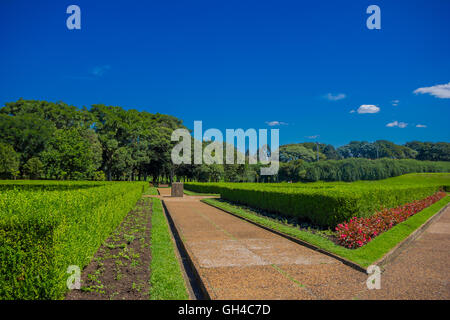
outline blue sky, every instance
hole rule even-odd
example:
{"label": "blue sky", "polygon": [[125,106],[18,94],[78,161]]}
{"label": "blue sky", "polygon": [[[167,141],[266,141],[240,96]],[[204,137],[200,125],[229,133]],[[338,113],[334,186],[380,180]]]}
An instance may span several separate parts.
{"label": "blue sky", "polygon": [[[399,143],[413,140],[449,142],[450,90],[450,48],[450,1],[441,0],[423,1],[285,1],[281,0],[173,1],[105,1],[101,0],[45,1],[2,0],[0,4],[0,105],[21,98],[63,102],[80,107],[100,103],[174,115],[184,120],[185,125],[193,129],[193,120],[202,120],[204,129],[217,128],[225,132],[225,128],[280,128],[280,144],[315,140],[340,146],[352,140],[368,140],[386,139]],[[66,26],[66,7],[76,3],[81,9],[81,30],[68,30]],[[369,30],[366,26],[366,7],[376,3],[381,9],[381,30]],[[359,113],[365,110],[375,113]]]}

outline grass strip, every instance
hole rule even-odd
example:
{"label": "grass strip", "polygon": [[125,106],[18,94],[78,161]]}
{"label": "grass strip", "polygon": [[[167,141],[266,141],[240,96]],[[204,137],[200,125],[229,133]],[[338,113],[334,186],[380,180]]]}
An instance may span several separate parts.
{"label": "grass strip", "polygon": [[201,193],[188,190],[184,189],[184,194],[192,196],[219,196],[219,194],[207,193]]}
{"label": "grass strip", "polygon": [[296,238],[309,243],[321,249],[337,255],[353,262],[365,268],[382,258],[387,253],[399,243],[405,239],[441,209],[450,202],[450,197],[448,196],[442,199],[389,230],[383,233],[361,248],[355,249],[348,249],[338,245],[325,237],[287,225],[269,218],[260,215],[253,211],[236,206],[222,200],[212,199],[206,199],[200,200],[203,202],[223,210],[227,211],[261,225]]}
{"label": "grass strip", "polygon": [[156,187],[149,187],[144,193],[143,195],[158,195],[158,192]]}
{"label": "grass strip", "polygon": [[152,252],[150,287],[149,295],[151,300],[187,300],[189,297],[179,263],[175,253],[175,247],[171,237],[168,224],[164,214],[161,202],[159,199],[153,197],[152,210],[151,252]]}

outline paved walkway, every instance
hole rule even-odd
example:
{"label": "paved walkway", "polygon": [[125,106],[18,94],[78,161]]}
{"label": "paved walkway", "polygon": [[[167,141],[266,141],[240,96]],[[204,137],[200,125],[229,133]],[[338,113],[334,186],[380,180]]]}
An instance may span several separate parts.
{"label": "paved walkway", "polygon": [[170,188],[160,188],[159,191],[179,233],[212,299],[350,299],[365,287],[366,275],[353,269],[332,258],[302,246],[199,201],[202,197],[185,196],[181,198],[170,198]]}
{"label": "paved walkway", "polygon": [[386,269],[381,278],[381,290],[366,290],[357,297],[361,299],[441,299],[450,300],[450,207],[447,207],[445,211],[437,220],[433,221],[429,227],[390,263],[386,267]]}
{"label": "paved walkway", "polygon": [[160,197],[164,202],[195,266],[208,292],[212,299],[396,299],[427,298],[431,299],[450,299],[447,271],[449,249],[450,209],[437,221],[433,223],[427,232],[413,242],[410,247],[388,266],[382,276],[381,290],[368,290],[365,283],[368,275],[355,270],[335,259],[300,245],[199,201],[202,197],[198,196],[170,197],[170,188],[159,188]]}

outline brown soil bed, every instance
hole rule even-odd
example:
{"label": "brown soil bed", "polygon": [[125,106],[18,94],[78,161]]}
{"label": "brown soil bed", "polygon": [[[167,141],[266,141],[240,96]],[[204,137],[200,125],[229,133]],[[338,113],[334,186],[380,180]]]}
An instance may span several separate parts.
{"label": "brown soil bed", "polygon": [[83,270],[81,280],[81,290],[71,290],[66,296],[66,300],[145,300],[149,299],[149,288],[151,253],[150,251],[151,227],[151,198],[144,198],[139,201],[134,209],[125,218],[121,224],[107,240],[102,245],[99,249],[89,265]]}

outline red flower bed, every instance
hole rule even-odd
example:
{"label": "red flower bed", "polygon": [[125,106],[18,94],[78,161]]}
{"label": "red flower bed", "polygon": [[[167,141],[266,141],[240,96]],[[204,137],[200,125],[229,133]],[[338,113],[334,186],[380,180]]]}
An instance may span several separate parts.
{"label": "red flower bed", "polygon": [[338,244],[352,249],[361,247],[370,241],[375,237],[381,233],[388,230],[397,224],[405,220],[436,202],[446,196],[445,192],[440,191],[424,199],[412,202],[393,209],[383,209],[382,211],[375,213],[372,217],[366,218],[359,218],[355,217],[344,223],[340,224],[336,227],[337,239]]}

